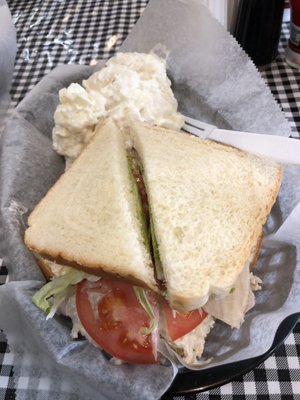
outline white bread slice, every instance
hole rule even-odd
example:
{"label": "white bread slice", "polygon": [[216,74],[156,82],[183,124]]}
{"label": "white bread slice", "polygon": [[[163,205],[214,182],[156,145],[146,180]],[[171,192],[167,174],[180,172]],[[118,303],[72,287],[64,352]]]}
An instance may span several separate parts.
{"label": "white bread slice", "polygon": [[231,147],[198,138],[193,136],[135,122],[131,126],[131,133],[133,144],[140,156],[143,166],[147,193],[162,265],[166,282],[169,299],[173,308],[183,311],[195,309],[205,304],[211,294],[222,294],[230,290],[243,268],[253,248],[261,233],[264,224],[279,191],[282,173],[281,166],[269,160],[263,159]]}
{"label": "white bread slice", "polygon": [[49,281],[57,277],[64,275],[68,272],[69,272],[71,267],[65,266],[66,265],[57,264],[56,262],[48,260],[36,254],[35,257],[36,255],[37,262],[40,268],[40,269],[47,281]]}
{"label": "white bread slice", "polygon": [[136,284],[157,290],[152,263],[151,256],[143,241],[140,222],[137,215],[135,200],[131,184],[125,144],[125,137],[113,122],[107,121],[103,127],[99,127],[90,143],[72,165],[59,179],[35,208],[29,217],[28,222],[29,227],[25,234],[25,243],[29,248],[43,257],[56,262],[74,267],[96,275],[110,274],[126,278]]}

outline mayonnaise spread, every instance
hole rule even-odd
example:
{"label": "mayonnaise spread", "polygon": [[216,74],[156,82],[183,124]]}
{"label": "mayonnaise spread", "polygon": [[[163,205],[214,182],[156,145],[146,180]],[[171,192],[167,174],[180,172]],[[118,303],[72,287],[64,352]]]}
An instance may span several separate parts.
{"label": "mayonnaise spread", "polygon": [[199,363],[199,359],[203,353],[205,341],[206,337],[214,325],[214,318],[208,314],[204,321],[196,327],[190,332],[175,341],[173,345],[174,347],[182,350],[183,354],[182,359],[183,357],[184,362],[191,365]]}

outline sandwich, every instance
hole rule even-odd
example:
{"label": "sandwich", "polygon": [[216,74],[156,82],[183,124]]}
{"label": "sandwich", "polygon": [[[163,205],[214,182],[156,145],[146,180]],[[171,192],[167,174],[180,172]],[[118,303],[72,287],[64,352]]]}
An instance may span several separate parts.
{"label": "sandwich", "polygon": [[261,281],[250,272],[261,242],[262,228],[278,194],[282,173],[281,166],[275,163],[227,146],[179,132],[131,120],[122,131],[111,119],[97,127],[94,136],[78,157],[34,209],[28,219],[28,228],[25,233],[25,244],[36,254],[40,264],[52,279],[35,294],[33,302],[50,316],[60,311],[73,319],[72,335],[81,334],[115,358],[126,362],[154,363],[159,361],[158,344],[162,339],[169,350],[187,365],[199,364],[207,335],[218,318],[234,328],[241,326],[246,311],[254,305],[253,291],[259,289]]}

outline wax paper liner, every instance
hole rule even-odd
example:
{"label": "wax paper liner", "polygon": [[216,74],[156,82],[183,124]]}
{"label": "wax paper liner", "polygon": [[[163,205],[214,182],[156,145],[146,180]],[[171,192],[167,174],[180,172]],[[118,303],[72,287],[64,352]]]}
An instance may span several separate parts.
{"label": "wax paper liner", "polygon": [[[31,399],[35,395],[42,399],[60,398],[95,398],[95,394],[109,398],[137,398],[150,399],[159,398],[171,383],[173,376],[173,366],[116,366],[108,362],[101,352],[85,342],[72,342],[69,338],[69,324],[60,318],[45,321],[43,314],[31,304],[30,298],[42,278],[33,257],[23,244],[23,237],[28,213],[65,168],[63,161],[52,149],[51,138],[54,111],[58,102],[57,91],[71,82],[79,82],[93,72],[92,67],[66,66],[55,70],[40,82],[18,107],[10,119],[2,141],[1,164],[1,251],[4,256],[12,282],[0,289],[1,307],[0,311],[1,325],[7,333],[9,343],[15,356],[17,395],[18,399]],[[269,90],[252,63],[234,40],[208,13],[197,1],[152,0],[121,49],[125,51],[163,52],[168,54],[168,70],[181,111],[195,117],[223,127],[290,136],[290,128]],[[265,227],[266,240],[255,272],[264,280],[263,290],[257,294],[257,306],[249,312],[241,330],[233,330],[218,322],[208,338],[204,358],[213,357],[212,366],[262,354],[270,347],[279,324],[288,315],[300,310],[299,248],[300,244],[297,208],[300,198],[299,176],[300,168],[287,166],[279,198]],[[280,236],[273,235],[279,229]]]}
{"label": "wax paper liner", "polygon": [[9,10],[5,0],[0,0],[0,55],[5,54],[5,56],[0,56],[0,137],[4,127],[4,122],[6,113],[10,103],[10,98],[9,93],[11,85],[11,80],[13,72],[14,63],[16,52],[16,33],[14,28]]}

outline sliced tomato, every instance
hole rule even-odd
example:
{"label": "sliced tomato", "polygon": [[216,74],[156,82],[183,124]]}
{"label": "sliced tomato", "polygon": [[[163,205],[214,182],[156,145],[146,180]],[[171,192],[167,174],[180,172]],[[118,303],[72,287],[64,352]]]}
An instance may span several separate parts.
{"label": "sliced tomato", "polygon": [[[92,339],[105,351],[111,355],[123,361],[132,363],[143,364],[152,364],[157,362],[157,346],[158,333],[157,329],[150,334],[145,334],[141,333],[141,328],[148,328],[150,325],[150,318],[139,302],[136,296],[132,286],[123,282],[106,278],[103,278],[96,282],[91,282],[84,280],[77,285],[76,294],[76,305],[79,318],[84,328]],[[148,297],[154,311],[158,309],[155,297],[152,295]]]}
{"label": "sliced tomato", "polygon": [[206,318],[207,314],[204,310],[200,309],[185,313],[178,312],[173,310],[170,306],[166,299],[162,298],[162,309],[167,332],[170,339],[174,341],[182,337],[193,330],[195,328]]}

